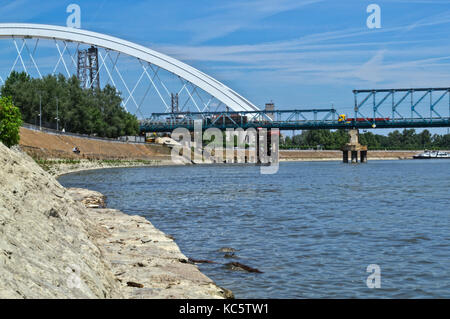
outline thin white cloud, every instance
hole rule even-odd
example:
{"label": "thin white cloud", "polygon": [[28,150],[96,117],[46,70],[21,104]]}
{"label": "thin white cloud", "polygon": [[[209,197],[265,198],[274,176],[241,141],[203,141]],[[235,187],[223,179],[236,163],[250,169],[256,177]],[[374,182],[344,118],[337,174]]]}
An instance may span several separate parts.
{"label": "thin white cloud", "polygon": [[[363,27],[313,34],[290,40],[249,45],[216,46],[200,45],[183,46],[175,45],[160,46],[156,49],[181,59],[203,65],[219,73],[220,77],[229,79],[254,77],[261,80],[270,79],[285,82],[299,83],[303,81],[320,84],[344,81],[351,83],[389,84],[404,82],[404,86],[411,82],[420,82],[424,85],[437,83],[437,79],[446,85],[450,85],[450,72],[447,55],[450,49],[449,45],[434,37],[436,30],[427,28],[450,23],[450,10],[409,24],[395,26],[374,31]],[[404,35],[410,31],[421,27],[425,33],[420,38]],[[390,40],[385,42],[381,41],[382,37]],[[413,81],[411,74],[417,74]]]}
{"label": "thin white cloud", "polygon": [[384,79],[382,67],[385,50],[381,50],[375,54],[371,59],[355,70],[354,75],[355,77],[360,79],[364,81],[375,83],[380,82]]}
{"label": "thin white cloud", "polygon": [[205,17],[190,20],[182,25],[183,30],[188,31],[192,33],[192,39],[194,43],[200,43],[227,35],[243,28],[253,26],[259,21],[268,17],[287,11],[296,10],[302,7],[324,1],[322,0],[254,0],[252,1],[233,1],[212,9],[211,14]]}

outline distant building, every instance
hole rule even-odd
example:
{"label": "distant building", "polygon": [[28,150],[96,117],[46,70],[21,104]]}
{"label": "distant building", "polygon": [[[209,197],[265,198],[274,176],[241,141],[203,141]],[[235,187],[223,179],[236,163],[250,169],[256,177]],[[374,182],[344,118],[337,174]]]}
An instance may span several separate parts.
{"label": "distant building", "polygon": [[265,106],[265,111],[270,111],[267,113],[266,114],[267,116],[273,120],[275,119],[275,114],[273,112],[269,112],[272,111],[274,111],[275,107],[273,102],[271,101],[270,103],[266,103]]}

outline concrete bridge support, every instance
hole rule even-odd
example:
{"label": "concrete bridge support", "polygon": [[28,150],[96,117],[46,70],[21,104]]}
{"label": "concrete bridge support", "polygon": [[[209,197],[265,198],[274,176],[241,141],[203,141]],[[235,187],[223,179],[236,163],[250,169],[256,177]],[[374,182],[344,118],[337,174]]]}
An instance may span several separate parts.
{"label": "concrete bridge support", "polygon": [[[350,143],[346,144],[342,149],[343,155],[343,163],[349,163],[349,158],[352,163],[367,163],[367,146],[364,146],[359,143],[359,131],[356,129],[352,129],[348,132],[350,136]],[[350,152],[350,157],[348,156]]]}
{"label": "concrete bridge support", "polygon": [[263,129],[257,128],[256,145],[256,156],[257,164],[265,165],[269,165],[278,162],[279,150],[279,144],[280,134],[278,129]]}

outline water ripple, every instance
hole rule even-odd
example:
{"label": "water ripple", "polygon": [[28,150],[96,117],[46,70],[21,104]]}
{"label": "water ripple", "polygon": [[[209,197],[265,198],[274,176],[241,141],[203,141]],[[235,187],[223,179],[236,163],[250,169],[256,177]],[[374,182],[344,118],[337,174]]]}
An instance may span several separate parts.
{"label": "water ripple", "polygon": [[[88,171],[61,177],[60,181],[64,186],[84,187],[102,192],[108,197],[108,205],[128,213],[146,216],[157,227],[174,236],[182,251],[191,258],[213,260],[219,263],[200,265],[201,270],[222,286],[231,289],[239,298],[450,298],[450,220],[449,216],[450,166],[449,161],[374,161],[364,165],[346,165],[335,162],[301,163],[282,163],[278,175],[260,175],[257,167],[238,165],[134,168]],[[223,246],[237,248],[236,256],[240,263],[262,270],[264,274],[251,274],[229,271],[223,265],[231,260],[217,251]],[[377,264],[381,267],[382,289],[369,289],[366,285],[367,274],[366,269],[369,264]]]}

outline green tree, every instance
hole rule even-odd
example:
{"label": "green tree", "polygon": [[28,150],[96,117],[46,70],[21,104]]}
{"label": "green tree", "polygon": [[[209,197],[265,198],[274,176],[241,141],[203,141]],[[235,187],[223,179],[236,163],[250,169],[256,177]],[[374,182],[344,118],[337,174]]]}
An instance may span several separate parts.
{"label": "green tree", "polygon": [[[450,134],[440,135],[436,134],[432,136],[428,130],[424,130],[420,133],[416,133],[415,129],[406,129],[401,132],[397,130],[390,133],[386,136],[372,133],[372,132],[361,133],[359,137],[360,144],[368,146],[370,150],[388,149],[392,150],[396,149],[401,150],[440,149],[450,150]],[[283,149],[296,148],[306,149],[309,148],[315,148],[319,145],[328,150],[332,149],[336,150],[341,148],[344,144],[348,143],[349,139],[348,133],[344,130],[328,131],[330,130],[315,130],[313,131],[302,131],[301,135],[296,135],[291,138],[286,138],[285,142],[279,146]]]}
{"label": "green tree", "polygon": [[18,144],[20,139],[20,127],[22,123],[21,114],[19,109],[13,105],[11,97],[0,97],[0,141],[8,147]]}
{"label": "green tree", "polygon": [[139,125],[136,117],[128,112],[121,106],[122,100],[120,93],[109,84],[102,89],[91,90],[81,88],[78,79],[74,76],[70,78],[66,78],[62,75],[55,76],[49,75],[39,79],[33,79],[24,73],[12,72],[1,89],[1,96],[11,96],[14,104],[20,109],[24,122],[37,125],[39,121],[39,106],[41,102],[42,108],[41,120],[44,127],[56,128],[58,123],[59,128],[70,132],[94,135],[113,138],[124,135],[135,135],[139,133]]}
{"label": "green tree", "polygon": [[430,148],[432,144],[432,137],[431,133],[427,130],[425,130],[418,134],[419,141],[418,141],[421,146],[425,149],[428,148]]}

